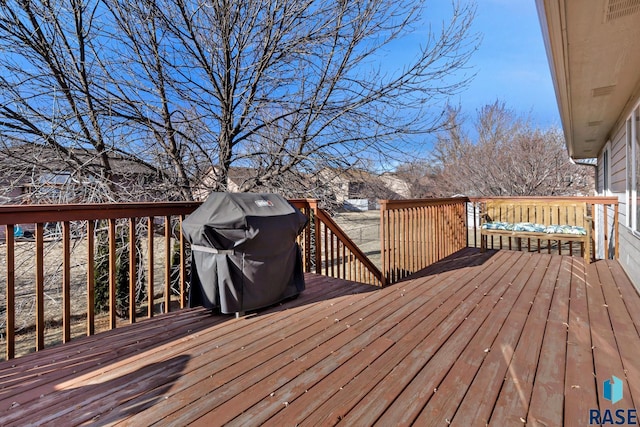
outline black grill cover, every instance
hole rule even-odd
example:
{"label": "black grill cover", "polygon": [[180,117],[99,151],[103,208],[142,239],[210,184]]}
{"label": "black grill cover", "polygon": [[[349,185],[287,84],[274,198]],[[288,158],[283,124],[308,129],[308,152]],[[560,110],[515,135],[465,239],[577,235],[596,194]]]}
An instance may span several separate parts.
{"label": "black grill cover", "polygon": [[202,305],[210,309],[219,308],[222,313],[237,313],[269,306],[287,298],[296,296],[305,288],[300,250],[295,240],[307,223],[307,217],[281,196],[273,194],[233,193],[212,193],[202,205],[183,221],[183,233],[192,248],[191,283],[188,302],[191,307]]}

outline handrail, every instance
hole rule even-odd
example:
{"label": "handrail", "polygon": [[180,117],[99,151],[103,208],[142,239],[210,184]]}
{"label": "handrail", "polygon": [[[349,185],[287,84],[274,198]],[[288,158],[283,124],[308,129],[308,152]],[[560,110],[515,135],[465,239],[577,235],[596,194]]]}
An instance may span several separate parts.
{"label": "handrail", "polygon": [[611,204],[618,203],[618,198],[614,196],[486,196],[482,197],[468,197],[469,201],[474,202],[493,200],[527,200],[556,201],[573,201],[589,203],[601,203]]}
{"label": "handrail", "polygon": [[[316,244],[316,273],[321,274],[321,267],[320,256],[323,252],[326,260],[325,263],[326,268],[325,275],[347,279],[383,287],[386,283],[382,273],[350,238],[346,234],[330,216],[327,212],[314,205],[314,217],[317,221],[315,226],[316,234],[316,242],[323,242],[319,237],[321,223],[329,232],[328,239],[330,239],[330,245],[326,243],[327,237],[325,237],[325,243],[322,247],[325,251],[318,251],[320,245]],[[334,236],[337,240],[334,255],[333,238],[330,236]],[[340,253],[340,248],[344,249],[342,255]],[[337,268],[332,268],[335,264]],[[342,264],[342,270],[339,268]]]}
{"label": "handrail", "polygon": [[198,202],[148,202],[142,203],[94,204],[58,204],[36,205],[0,205],[0,225],[72,221],[81,220],[93,220],[172,215],[185,215],[192,212],[202,203]]}

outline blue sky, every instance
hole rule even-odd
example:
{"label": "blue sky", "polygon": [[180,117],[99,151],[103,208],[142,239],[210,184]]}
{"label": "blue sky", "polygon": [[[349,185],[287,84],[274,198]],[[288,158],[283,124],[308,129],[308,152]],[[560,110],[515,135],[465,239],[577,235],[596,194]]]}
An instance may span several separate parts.
{"label": "blue sky", "polygon": [[[533,125],[542,128],[561,125],[543,40],[535,4],[535,0],[477,0],[476,16],[473,25],[473,32],[481,34],[482,40],[478,50],[472,57],[469,64],[471,74],[475,72],[475,77],[468,88],[449,102],[461,105],[464,113],[470,120],[474,119],[478,109],[497,100],[504,102],[508,108],[521,115],[529,116]],[[436,29],[445,21],[449,21],[452,9],[450,0],[427,0],[426,7],[425,21]],[[401,60],[404,55],[408,61],[413,56],[422,35],[418,31],[399,43],[400,52],[394,52],[394,57]],[[459,0],[464,4],[465,0]]]}
{"label": "blue sky", "polygon": [[[540,26],[534,0],[478,0],[474,29],[482,34],[483,39],[479,49],[471,60],[471,64],[474,68],[477,74],[468,90],[463,93],[460,100],[465,110],[473,113],[476,109],[497,99],[504,101],[508,107],[522,114],[530,114],[533,124],[544,128],[554,125],[560,126],[560,120]],[[450,3],[446,0],[435,0],[439,3]]]}

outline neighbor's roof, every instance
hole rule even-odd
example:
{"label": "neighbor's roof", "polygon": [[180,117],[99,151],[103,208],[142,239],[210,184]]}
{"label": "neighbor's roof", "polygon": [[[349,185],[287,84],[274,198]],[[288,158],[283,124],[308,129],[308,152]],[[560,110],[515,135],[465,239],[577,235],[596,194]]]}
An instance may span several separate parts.
{"label": "neighbor's roof", "polygon": [[[65,160],[65,154],[48,145],[28,143],[23,143],[11,146],[3,146],[0,150],[0,167],[7,172],[17,169],[22,170],[26,167],[36,168],[44,174],[53,172],[72,171],[71,164]],[[134,174],[144,175],[152,173],[149,169],[116,153],[109,153],[108,156],[113,173],[121,175]],[[96,150],[69,149],[70,154],[81,161],[83,169],[97,172],[102,166]]]}

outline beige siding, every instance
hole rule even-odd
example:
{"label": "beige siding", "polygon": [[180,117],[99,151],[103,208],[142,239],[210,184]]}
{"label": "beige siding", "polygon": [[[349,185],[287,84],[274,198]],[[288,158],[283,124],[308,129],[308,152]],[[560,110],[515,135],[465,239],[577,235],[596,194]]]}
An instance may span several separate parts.
{"label": "beige siding", "polygon": [[625,132],[618,132],[612,141],[611,146],[610,161],[611,169],[611,183],[610,187],[612,195],[619,194],[625,194],[626,190],[626,147]]}
{"label": "beige siding", "polygon": [[620,227],[620,258],[619,260],[624,269],[636,288],[640,293],[640,238],[627,227]]}
{"label": "beige siding", "polygon": [[[611,142],[608,146],[610,151],[609,156],[609,165],[611,169],[609,187],[610,191],[608,195],[617,196],[619,201],[619,240],[620,262],[637,289],[640,291],[640,235],[630,230],[627,226],[627,198],[626,191],[627,163],[626,158],[627,154],[626,141],[626,117],[623,117],[621,126],[612,135]],[[603,151],[598,156],[597,179],[597,191],[599,195],[604,195],[604,188]]]}

